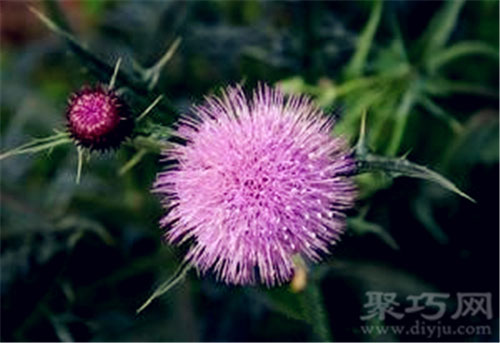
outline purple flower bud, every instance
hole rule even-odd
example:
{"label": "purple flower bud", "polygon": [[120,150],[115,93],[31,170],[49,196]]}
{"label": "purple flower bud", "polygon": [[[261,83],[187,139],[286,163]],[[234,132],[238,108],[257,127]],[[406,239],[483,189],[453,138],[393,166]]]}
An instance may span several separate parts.
{"label": "purple flower bud", "polygon": [[355,187],[348,174],[353,171],[355,163],[344,141],[331,135],[333,120],[329,118],[305,96],[291,96],[287,98],[279,91],[263,85],[254,92],[252,100],[247,98],[240,87],[229,88],[219,97],[210,97],[200,106],[194,107],[194,115],[181,117],[176,128],[178,138],[164,154],[167,160],[175,161],[157,176],[153,191],[161,195],[167,212],[160,224],[166,228],[165,238],[169,243],[178,244],[188,241],[192,243],[186,257],[200,273],[213,272],[219,279],[231,284],[252,284],[259,282],[272,286],[290,280],[294,272],[293,256],[297,254],[312,261],[319,261],[338,240],[345,227],[345,211],[354,205]]}
{"label": "purple flower bud", "polygon": [[69,98],[69,104],[66,112],[67,124],[71,137],[81,146],[94,150],[99,150],[103,151],[112,148],[117,148],[125,139],[131,135],[134,125],[134,121],[128,106],[113,90],[109,90],[99,85],[92,88],[86,86]]}

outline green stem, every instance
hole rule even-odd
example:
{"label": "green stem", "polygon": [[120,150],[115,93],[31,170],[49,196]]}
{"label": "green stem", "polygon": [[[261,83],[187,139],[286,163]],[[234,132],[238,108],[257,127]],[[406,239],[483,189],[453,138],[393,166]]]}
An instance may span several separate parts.
{"label": "green stem", "polygon": [[323,298],[320,287],[315,279],[311,279],[306,288],[301,294],[301,302],[306,316],[311,326],[314,335],[313,339],[320,341],[332,341],[332,337],[327,312],[325,308]]}
{"label": "green stem", "polygon": [[138,150],[145,150],[145,151],[157,154],[161,153],[165,149],[166,149],[168,145],[165,141],[149,136],[143,136],[141,135],[136,137],[132,140],[126,143],[128,145],[133,147]]}
{"label": "green stem", "polygon": [[139,163],[142,159],[147,153],[147,150],[143,149],[139,149],[134,155],[119,171],[118,173],[120,176],[123,175]]}

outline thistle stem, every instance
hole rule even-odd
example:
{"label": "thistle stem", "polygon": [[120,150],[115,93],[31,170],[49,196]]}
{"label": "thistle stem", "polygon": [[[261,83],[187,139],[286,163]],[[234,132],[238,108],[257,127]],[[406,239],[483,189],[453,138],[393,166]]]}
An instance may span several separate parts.
{"label": "thistle stem", "polygon": [[123,175],[131,169],[141,161],[143,157],[149,152],[145,149],[140,149],[119,171],[118,173],[120,176]]}
{"label": "thistle stem", "polygon": [[301,300],[306,316],[311,324],[313,333],[314,335],[313,340],[324,341],[332,341],[332,337],[327,312],[325,308],[322,293],[317,280],[311,280],[305,289],[301,294]]}

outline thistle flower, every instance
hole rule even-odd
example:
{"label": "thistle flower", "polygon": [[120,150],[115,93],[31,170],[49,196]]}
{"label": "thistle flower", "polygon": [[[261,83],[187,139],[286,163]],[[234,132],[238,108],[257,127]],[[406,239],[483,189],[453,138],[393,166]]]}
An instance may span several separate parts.
{"label": "thistle flower", "polygon": [[71,137],[81,146],[94,150],[105,150],[118,147],[125,139],[131,135],[133,129],[134,123],[129,107],[113,90],[107,89],[100,85],[98,85],[93,88],[86,86],[71,96],[68,101],[69,103],[66,113],[67,125]]}
{"label": "thistle flower", "polygon": [[210,97],[200,106],[194,106],[194,116],[182,116],[176,127],[177,140],[164,154],[171,162],[166,170],[158,174],[153,191],[163,196],[163,203],[168,212],[160,224],[166,228],[165,239],[172,244],[181,244],[189,240],[192,244],[185,258],[202,274],[212,270],[218,279],[230,284],[252,284],[259,282],[271,286],[291,280],[294,272],[293,256],[299,255],[312,261],[319,261],[338,240],[345,227],[345,211],[353,206],[355,190],[352,180],[345,176],[353,170],[355,163],[342,138],[330,136],[334,121],[327,117],[307,97],[291,96],[286,99],[280,91],[261,85],[254,93],[252,99],[247,98],[240,87],[229,88],[219,97]]}

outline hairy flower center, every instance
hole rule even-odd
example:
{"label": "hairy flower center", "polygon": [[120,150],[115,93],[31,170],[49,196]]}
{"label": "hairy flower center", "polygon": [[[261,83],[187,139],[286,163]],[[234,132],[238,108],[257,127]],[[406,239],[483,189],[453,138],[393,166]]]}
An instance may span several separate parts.
{"label": "hairy flower center", "polygon": [[339,176],[340,172],[350,170],[354,165],[342,140],[331,136],[331,123],[308,99],[293,96],[286,100],[280,92],[264,86],[256,91],[252,100],[247,99],[240,88],[231,88],[220,98],[209,98],[204,105],[196,108],[196,118],[182,117],[178,131],[179,135],[188,144],[176,144],[167,154],[179,163],[160,174],[155,185],[155,191],[164,194],[169,211],[162,221],[162,225],[168,229],[166,236],[170,242],[181,243],[193,237],[193,243],[186,257],[203,273],[212,269],[217,276],[229,283],[244,284],[259,281],[272,285],[289,280],[293,274],[293,255],[298,254],[312,260],[321,260],[321,253],[327,253],[331,244],[338,240],[345,224],[343,209],[351,208],[354,197],[354,188],[351,181]]}
{"label": "hairy flower center", "polygon": [[119,120],[119,118],[114,111],[113,104],[110,103],[109,97],[103,94],[85,94],[78,99],[70,114],[70,119],[81,135],[90,135],[103,134],[112,129]]}

